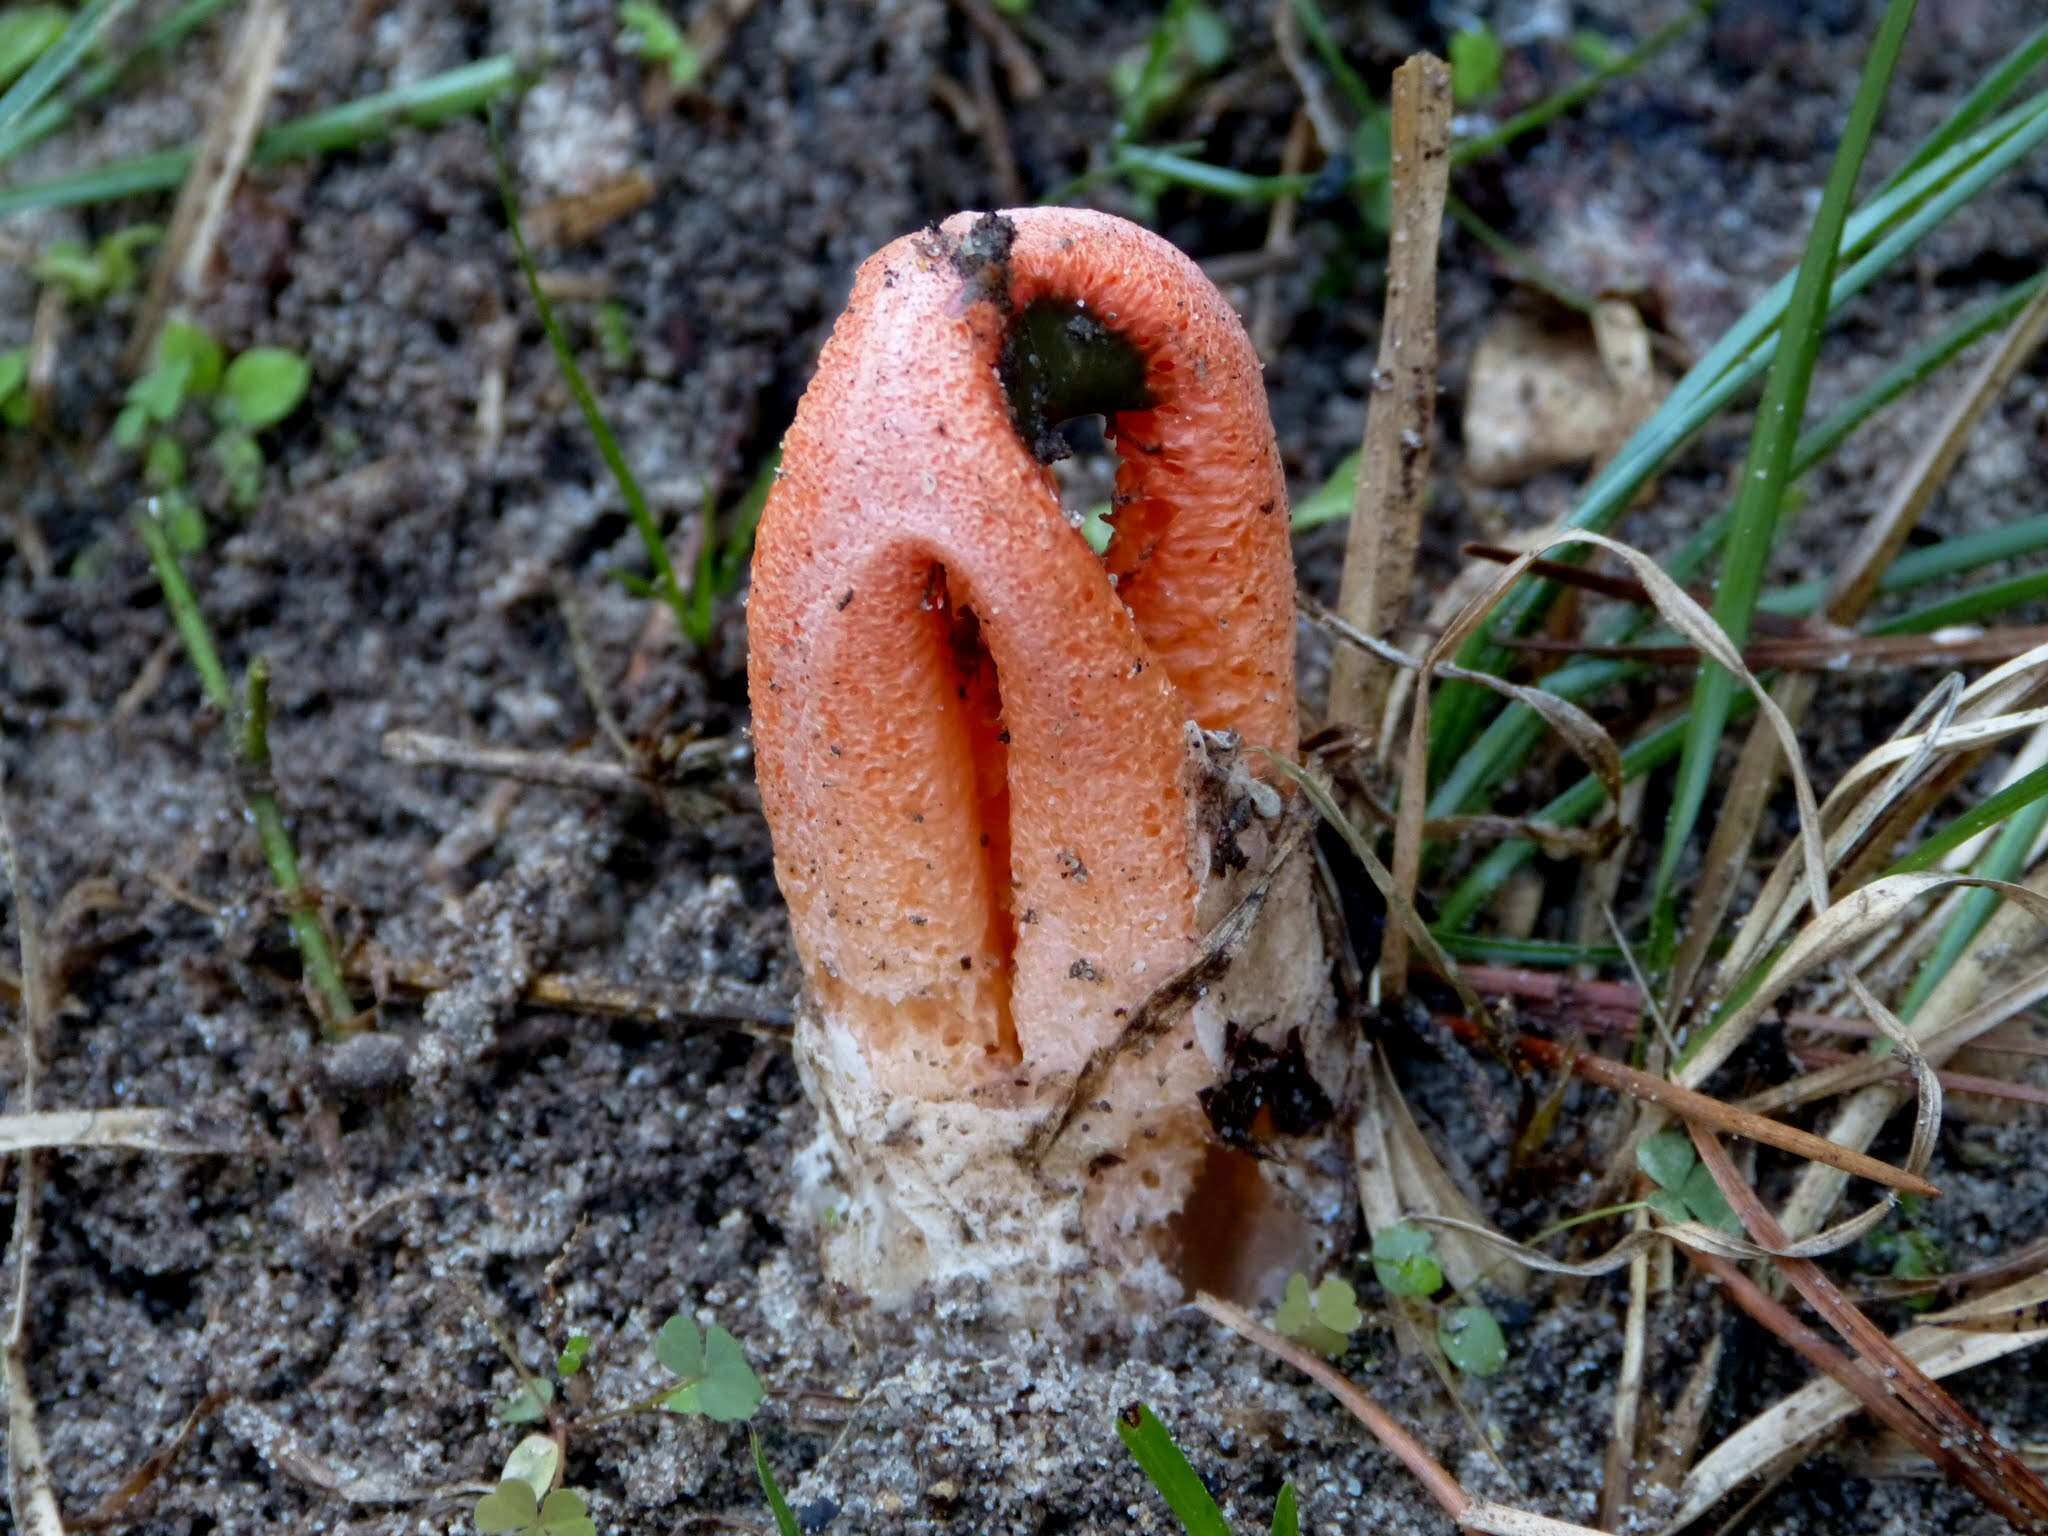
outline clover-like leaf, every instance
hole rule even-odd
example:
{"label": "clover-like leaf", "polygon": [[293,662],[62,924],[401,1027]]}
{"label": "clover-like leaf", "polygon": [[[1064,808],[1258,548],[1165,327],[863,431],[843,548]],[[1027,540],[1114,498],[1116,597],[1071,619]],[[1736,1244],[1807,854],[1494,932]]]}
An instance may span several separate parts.
{"label": "clover-like leaf", "polygon": [[595,1536],[595,1525],[588,1515],[586,1502],[579,1492],[569,1489],[557,1489],[541,1502],[538,1519],[533,1529],[541,1536]]}
{"label": "clover-like leaf", "polygon": [[1312,1300],[1317,1321],[1340,1334],[1348,1335],[1361,1326],[1364,1320],[1363,1313],[1357,1305],[1353,1287],[1342,1278],[1334,1275],[1325,1278],[1317,1287]]}
{"label": "clover-like leaf", "polygon": [[0,15],[0,89],[9,85],[63,35],[71,19],[64,7],[53,4],[15,5]]}
{"label": "clover-like leaf", "polygon": [[1646,1139],[1638,1144],[1636,1157],[1639,1168],[1663,1189],[1676,1192],[1684,1187],[1697,1162],[1697,1155],[1686,1132],[1678,1129],[1668,1129]]}
{"label": "clover-like leaf", "polygon": [[678,1312],[666,1321],[657,1334],[655,1349],[657,1361],[674,1376],[690,1382],[704,1375],[705,1357],[703,1338],[694,1321]]}
{"label": "clover-like leaf", "polygon": [[1740,1236],[1744,1229],[1741,1221],[1722,1193],[1710,1170],[1703,1162],[1693,1169],[1677,1192],[1692,1216],[1706,1224]]}
{"label": "clover-like leaf", "polygon": [[279,347],[257,347],[239,354],[227,367],[221,381],[221,414],[229,420],[253,432],[278,423],[291,414],[303,400],[310,382],[310,365],[298,354]]}
{"label": "clover-like leaf", "polygon": [[522,1439],[508,1458],[501,1472],[500,1482],[521,1482],[530,1487],[537,1499],[545,1496],[553,1486],[562,1464],[562,1447],[552,1436],[535,1433]]}
{"label": "clover-like leaf", "polygon": [[1691,1219],[1691,1213],[1680,1195],[1672,1191],[1659,1189],[1647,1198],[1647,1205],[1667,1222],[1676,1223]]}
{"label": "clover-like leaf", "polygon": [[1505,1366],[1507,1352],[1506,1341],[1496,1318],[1486,1307],[1477,1305],[1466,1305],[1446,1310],[1439,1319],[1438,1341],[1446,1357],[1468,1374],[1484,1377],[1496,1374]]}
{"label": "clover-like leaf", "polygon": [[554,1383],[543,1378],[536,1378],[503,1401],[497,1411],[501,1421],[510,1424],[537,1422],[545,1418],[548,1406],[555,1397]]}
{"label": "clover-like leaf", "polygon": [[765,1394],[757,1375],[751,1368],[737,1339],[721,1326],[713,1325],[704,1339],[701,1377],[684,1385],[664,1399],[663,1406],[672,1412],[701,1414],[718,1422],[743,1422],[753,1416]]}
{"label": "clover-like leaf", "polygon": [[[1333,1281],[1327,1280],[1313,1293],[1304,1274],[1295,1273],[1290,1278],[1274,1323],[1279,1332],[1326,1358],[1333,1358],[1345,1349],[1350,1329],[1334,1327],[1321,1316],[1323,1292]],[[1355,1304],[1350,1308],[1353,1315],[1357,1315]],[[1349,1287],[1343,1286],[1348,1298]]]}
{"label": "clover-like leaf", "polygon": [[485,1536],[508,1536],[533,1530],[540,1517],[539,1501],[534,1491],[526,1482],[514,1479],[501,1480],[494,1491],[480,1499],[473,1511],[473,1519],[478,1532]]}
{"label": "clover-like leaf", "polygon": [[209,332],[184,321],[173,321],[166,324],[156,347],[157,365],[184,360],[190,365],[187,377],[187,390],[191,395],[206,396],[213,394],[220,386],[225,366],[225,354],[219,342]]}
{"label": "clover-like leaf", "polygon": [[1425,1230],[1408,1222],[1399,1222],[1375,1234],[1372,1255],[1375,1274],[1383,1288],[1393,1295],[1421,1299],[1431,1296],[1443,1286],[1443,1273],[1434,1255],[1432,1235]]}

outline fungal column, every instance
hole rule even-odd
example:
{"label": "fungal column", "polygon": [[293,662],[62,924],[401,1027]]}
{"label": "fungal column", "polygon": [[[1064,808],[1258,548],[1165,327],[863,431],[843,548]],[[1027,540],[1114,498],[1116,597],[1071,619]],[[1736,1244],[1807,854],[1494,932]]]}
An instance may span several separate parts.
{"label": "fungal column", "polygon": [[[830,1152],[827,1268],[886,1304],[928,1280],[980,1275],[995,1295],[1031,1309],[1082,1286],[1255,1288],[1334,1232],[1343,1201],[1320,1171],[1330,1149],[1257,1112],[1218,1124],[1234,1074],[1291,1072],[1296,1102],[1342,1103],[1350,1054],[1335,1037],[1300,812],[1261,756],[1296,751],[1293,580],[1285,491],[1255,354],[1226,302],[1183,254],[1133,224],[1089,211],[1037,209],[954,220],[892,243],[864,264],[790,432],[753,557],[749,673],[761,790],[805,980],[796,1049]],[[1100,414],[1120,455],[1111,543],[1099,557],[1062,509],[1050,468],[1062,419]]]}

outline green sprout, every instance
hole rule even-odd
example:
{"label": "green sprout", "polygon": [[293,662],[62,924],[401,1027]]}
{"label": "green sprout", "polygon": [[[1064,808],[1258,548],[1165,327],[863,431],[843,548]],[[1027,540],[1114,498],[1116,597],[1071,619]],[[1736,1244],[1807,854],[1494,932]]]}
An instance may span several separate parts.
{"label": "green sprout", "polygon": [[1380,1285],[1392,1295],[1418,1300],[1430,1298],[1443,1286],[1444,1276],[1434,1253],[1433,1237],[1425,1230],[1405,1221],[1385,1228],[1375,1235],[1372,1250],[1372,1263]]}
{"label": "green sprout", "polygon": [[[1211,1493],[1152,1410],[1143,1403],[1133,1403],[1121,1411],[1115,1422],[1116,1432],[1188,1536],[1231,1536],[1231,1531]],[[1270,1528],[1271,1536],[1299,1536],[1297,1500],[1290,1482],[1279,1491]]]}
{"label": "green sprout", "polygon": [[1727,1202],[1706,1165],[1700,1161],[1686,1132],[1672,1128],[1645,1139],[1637,1148],[1637,1165],[1660,1188],[1648,1198],[1648,1206],[1667,1221],[1677,1222],[1691,1219],[1738,1235],[1743,1231],[1741,1222]]}
{"label": "green sprout", "polygon": [[105,236],[91,247],[77,240],[57,240],[46,247],[33,269],[38,281],[63,288],[75,300],[88,303],[134,290],[139,274],[135,253],[160,239],[164,231],[155,224],[138,224]]}
{"label": "green sprout", "polygon": [[1120,102],[1119,127],[1123,137],[1135,136],[1197,83],[1227,63],[1231,49],[1230,29],[1221,16],[1196,0],[1171,0],[1145,45],[1121,55],[1110,67],[1109,81]]}
{"label": "green sprout", "polygon": [[[1428,1302],[1443,1286],[1446,1279],[1434,1251],[1434,1239],[1428,1231],[1407,1221],[1383,1228],[1375,1237],[1371,1255],[1376,1276],[1388,1294],[1415,1302]],[[1469,1302],[1440,1308],[1437,1313],[1437,1341],[1445,1357],[1466,1374],[1482,1377],[1497,1374],[1505,1365],[1508,1347],[1498,1321],[1486,1306]]]}
{"label": "green sprout", "polygon": [[687,90],[696,84],[702,73],[702,58],[664,7],[652,0],[622,0],[618,10],[622,39],[627,45],[627,51],[636,54],[650,65],[665,66],[672,84],[679,90]]}
{"label": "green sprout", "polygon": [[535,1377],[500,1403],[496,1411],[500,1421],[509,1424],[536,1423],[545,1419],[556,1394],[555,1383],[543,1377]]}
{"label": "green sprout", "polygon": [[608,300],[598,305],[592,326],[607,366],[622,370],[631,363],[635,348],[631,317],[625,306],[617,300]]}
{"label": "green sprout", "polygon": [[1328,1276],[1311,1291],[1307,1277],[1298,1273],[1291,1276],[1274,1324],[1279,1332],[1328,1359],[1341,1354],[1349,1341],[1349,1336],[1364,1323],[1352,1285],[1338,1276]]}
{"label": "green sprout", "polygon": [[574,1377],[583,1369],[591,1343],[590,1337],[585,1334],[574,1334],[567,1340],[557,1359],[556,1366],[557,1373],[564,1378]]}
{"label": "green sprout", "polygon": [[1506,1363],[1507,1347],[1503,1331],[1493,1313],[1483,1305],[1469,1304],[1444,1310],[1438,1320],[1438,1343],[1445,1356],[1464,1373],[1480,1377],[1489,1377],[1499,1373]]}

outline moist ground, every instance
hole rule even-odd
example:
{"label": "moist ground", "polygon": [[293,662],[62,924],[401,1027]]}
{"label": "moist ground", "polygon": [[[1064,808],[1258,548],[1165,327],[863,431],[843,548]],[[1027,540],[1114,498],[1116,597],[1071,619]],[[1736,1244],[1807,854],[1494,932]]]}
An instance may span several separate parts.
{"label": "moist ground", "polygon": [[[590,746],[599,726],[572,664],[566,592],[628,734],[730,736],[745,727],[744,608],[728,601],[709,648],[690,655],[610,573],[641,565],[628,519],[549,357],[504,239],[487,135],[467,121],[255,178],[238,194],[204,321],[230,345],[291,345],[314,365],[309,404],[271,438],[274,472],[257,512],[220,525],[192,572],[230,662],[271,661],[278,779],[309,871],[345,937],[454,981],[428,1005],[391,987],[374,1041],[315,1045],[279,913],[206,708],[129,523],[141,489],[109,437],[131,300],[71,314],[48,437],[0,436],[10,542],[0,562],[0,754],[70,999],[45,1046],[44,1107],[171,1106],[239,1140],[229,1156],[54,1155],[31,1305],[31,1380],[66,1513],[90,1511],[214,1392],[227,1397],[126,1519],[152,1532],[457,1530],[517,1436],[492,1411],[518,1384],[481,1319],[486,1314],[538,1365],[573,1330],[592,1334],[592,1399],[623,1402],[652,1383],[652,1331],[677,1308],[724,1322],[776,1392],[761,1429],[809,1530],[1057,1533],[1172,1528],[1109,1426],[1123,1404],[1151,1402],[1244,1531],[1262,1528],[1282,1479],[1295,1481],[1309,1530],[1443,1531],[1413,1482],[1320,1393],[1189,1316],[1133,1317],[1083,1333],[1022,1337],[986,1324],[971,1292],[885,1319],[824,1283],[791,1212],[792,1170],[814,1126],[779,1045],[686,1018],[613,1021],[517,1006],[530,976],[552,971],[674,989],[724,1012],[785,1013],[796,976],[745,768],[667,806],[392,764],[378,741],[403,725],[540,750]],[[591,303],[565,305],[614,425],[686,555],[705,490],[732,498],[776,442],[860,257],[934,217],[999,201],[987,146],[944,103],[971,70],[969,25],[944,0],[758,4],[698,95],[649,111],[641,66],[618,53],[612,0],[297,4],[275,111],[305,112],[499,51],[532,63],[539,79],[504,122],[530,205],[645,167],[655,198],[585,242],[541,251],[549,274],[596,282],[632,316],[631,362],[600,364]],[[1679,344],[1698,349],[1795,258],[1877,7],[1733,0],[1646,72],[1459,182],[1468,201],[1571,283],[1637,293]],[[1587,1520],[1598,1488],[1623,1307],[1614,1283],[1592,1281],[1503,1303],[1511,1365],[1464,1395],[1513,1479],[1496,1473],[1426,1369],[1374,1332],[1345,1364],[1473,1488]],[[1356,444],[1377,329],[1376,256],[1348,203],[1306,207],[1298,258],[1230,290],[1246,311],[1272,306],[1267,384],[1297,493]],[[1823,410],[2048,249],[2048,174],[2035,167],[1956,220],[1849,310],[1815,389]],[[570,1471],[604,1530],[768,1530],[739,1434],[701,1421],[639,1417],[576,1440]],[[1572,1210],[1606,1146],[1564,1135],[1535,1168],[1509,1170],[1516,1090],[1400,1038],[1402,1075],[1485,1210],[1525,1234]],[[1005,113],[1019,176],[1035,196],[1082,171],[1116,119],[1102,60],[1144,39],[1142,9],[1040,1],[1026,30],[1049,89]],[[1512,291],[1486,252],[1454,229],[1444,251],[1445,440],[1424,557],[1433,582],[1450,574],[1459,541],[1555,516],[1580,480],[1561,472],[1508,492],[1464,484],[1457,408],[1475,338]],[[1946,1194],[1928,1217],[1961,1264],[2005,1251],[2048,1225],[2048,1170],[2038,1114],[1983,1119],[1959,1101],[1936,1166]],[[1872,163],[1883,174],[2021,34],[2024,6],[1924,0]],[[1865,1481],[1815,1461],[1759,1506],[1748,1529],[1774,1533],[1992,1530],[1968,1498],[1929,1480]],[[1273,169],[1298,92],[1272,52],[1265,6],[1228,4],[1243,58],[1174,120],[1222,164]],[[190,138],[214,94],[216,37],[17,164],[25,180]],[[1784,572],[1825,571],[1944,407],[1939,390],[1882,417],[1814,479]],[[1928,527],[1952,535],[2041,510],[2043,378],[2037,368],[1991,413]],[[1803,1378],[1803,1370],[1683,1278],[1650,1328],[1663,1393],[1716,1330],[1738,1360],[1712,1410],[1718,1435]],[[1723,504],[1747,421],[1714,425],[1625,530],[1657,551]],[[166,214],[158,200],[0,224],[0,346],[26,340],[35,297],[20,251]],[[1931,679],[1833,679],[1812,718],[1821,778],[1886,730]],[[1205,262],[1260,249],[1265,212],[1169,192],[1155,224]],[[1964,1399],[2007,1437],[2040,1436],[2048,1383],[2023,1357],[1965,1380]],[[1509,37],[1568,22],[1644,34],[1638,6],[1501,3],[1483,9]],[[1375,12],[1342,34],[1369,79],[1440,31]],[[1575,71],[1559,38],[1517,47],[1507,89],[1528,102]],[[1302,539],[1304,580],[1329,594],[1342,534]],[[1588,1094],[1566,1102],[1567,1126],[1612,1128]]]}

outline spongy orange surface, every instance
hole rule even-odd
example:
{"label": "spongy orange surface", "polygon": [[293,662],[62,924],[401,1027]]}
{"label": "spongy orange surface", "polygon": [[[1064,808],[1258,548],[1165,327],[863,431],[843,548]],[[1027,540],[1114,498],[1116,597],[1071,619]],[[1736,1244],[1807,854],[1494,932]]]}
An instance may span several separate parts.
{"label": "spongy orange surface", "polygon": [[829,1019],[860,1036],[887,1083],[929,1096],[963,1095],[992,1080],[1072,1071],[1119,1032],[1124,1015],[1194,955],[1196,890],[1182,777],[1185,721],[1233,729],[1285,753],[1294,747],[1292,575],[1284,491],[1255,356],[1228,305],[1186,257],[1135,225],[1090,211],[1017,210],[1007,299],[1082,302],[1141,351],[1153,405],[1110,424],[1121,451],[1119,532],[1104,565],[1062,513],[1051,477],[1017,436],[997,371],[1009,311],[951,259],[973,216],[896,241],[865,263],[784,444],[783,470],[759,525],[749,606],[750,682],[760,788],[807,984]]}

